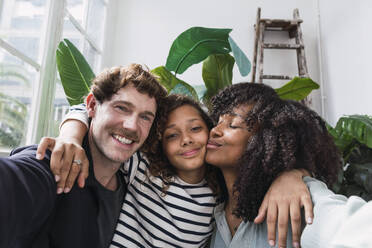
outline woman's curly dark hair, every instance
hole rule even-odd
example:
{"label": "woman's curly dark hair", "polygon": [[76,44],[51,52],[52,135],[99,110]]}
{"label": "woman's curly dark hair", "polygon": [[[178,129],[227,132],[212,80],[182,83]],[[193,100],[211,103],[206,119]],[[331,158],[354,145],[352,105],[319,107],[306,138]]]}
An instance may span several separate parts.
{"label": "woman's curly dark hair", "polygon": [[238,193],[237,207],[233,213],[247,221],[252,221],[257,214],[260,205],[266,192],[273,181],[281,172],[300,168],[307,169],[314,177],[324,181],[329,187],[336,179],[338,170],[342,167],[339,152],[327,130],[325,123],[319,115],[305,106],[297,102],[286,100],[281,100],[272,88],[263,84],[247,83],[240,83],[228,87],[212,99],[212,119],[216,122],[221,115],[230,113],[234,108],[243,105],[250,105],[254,107],[248,112],[245,120],[248,128],[255,131],[249,140],[246,149],[237,166],[237,179],[234,185],[234,191]]}
{"label": "woman's curly dark hair", "polygon": [[[163,192],[165,193],[176,174],[176,170],[171,164],[165,155],[162,144],[162,138],[168,119],[169,114],[181,106],[188,105],[196,109],[199,113],[209,130],[213,127],[213,123],[208,115],[196,101],[184,95],[173,94],[166,97],[159,110],[159,119],[156,132],[158,137],[157,141],[153,145],[154,149],[144,152],[150,163],[150,167],[149,171],[152,176],[156,176],[161,178],[163,182]],[[206,168],[205,177],[208,185],[216,195],[220,195],[219,183],[217,181],[221,179],[222,175],[219,169],[206,163]]]}

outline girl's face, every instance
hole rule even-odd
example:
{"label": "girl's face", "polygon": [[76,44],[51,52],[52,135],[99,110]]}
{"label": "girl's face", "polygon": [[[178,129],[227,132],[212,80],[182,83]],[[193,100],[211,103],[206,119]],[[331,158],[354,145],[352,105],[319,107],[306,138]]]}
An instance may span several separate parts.
{"label": "girl's face", "polygon": [[209,132],[208,127],[200,115],[197,109],[189,105],[184,105],[170,112],[163,135],[162,140],[163,149],[170,163],[176,168],[178,176],[183,180],[189,183],[196,183],[201,181],[204,177],[204,164]]}
{"label": "girl's face", "polygon": [[247,146],[249,139],[253,134],[252,132],[248,131],[247,126],[244,119],[246,118],[248,112],[252,109],[253,105],[242,105],[233,109],[233,113],[220,116],[218,123],[210,132],[210,137],[207,148],[206,162],[221,168],[231,167],[236,165],[239,159],[243,154]]}

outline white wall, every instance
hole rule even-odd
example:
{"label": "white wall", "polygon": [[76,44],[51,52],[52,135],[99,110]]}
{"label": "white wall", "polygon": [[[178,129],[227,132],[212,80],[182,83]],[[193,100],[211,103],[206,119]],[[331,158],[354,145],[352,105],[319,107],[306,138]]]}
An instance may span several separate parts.
{"label": "white wall", "polygon": [[372,80],[371,76],[372,66],[372,1],[368,0],[357,0],[353,1],[343,0],[331,0],[323,1],[319,0],[320,14],[320,20],[323,79],[324,85],[325,102],[324,106],[325,110],[325,117],[331,124],[335,124],[339,117],[345,114],[367,114],[372,115]]}
{"label": "white wall", "polygon": [[[168,0],[160,0],[156,1],[150,0],[114,0],[116,4],[116,18],[111,24],[116,33],[106,36],[110,45],[105,51],[104,66],[125,65],[134,62],[145,64],[152,68],[165,64],[169,49],[173,41],[180,33],[193,26],[228,28],[233,28],[231,35],[252,62],[254,38],[254,25],[256,21],[256,13],[259,5],[262,9],[262,18],[277,18],[290,19],[294,8],[299,8],[300,16],[304,21],[302,28],[304,36],[307,61],[310,75],[315,81],[319,82],[318,57],[317,7],[315,0],[283,0],[279,1],[269,0],[236,0],[232,1],[214,0],[190,0],[186,1]],[[267,51],[265,55],[265,64],[264,71],[270,74],[284,74],[295,75],[297,72],[295,51]],[[179,77],[191,84],[202,84],[201,69],[201,64],[192,67]],[[251,75],[243,79],[235,67],[233,82],[247,81],[251,79]],[[320,113],[320,90],[315,94],[314,107]],[[269,40],[274,35],[267,35]],[[278,82],[272,85],[277,86]]]}

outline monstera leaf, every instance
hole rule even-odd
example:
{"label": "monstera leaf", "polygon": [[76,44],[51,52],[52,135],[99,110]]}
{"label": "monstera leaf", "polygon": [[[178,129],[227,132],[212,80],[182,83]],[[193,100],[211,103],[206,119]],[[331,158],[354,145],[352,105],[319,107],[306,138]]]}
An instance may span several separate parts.
{"label": "monstera leaf", "polygon": [[231,48],[228,40],[229,34],[233,29],[222,29],[198,27],[192,27],[179,35],[173,43],[170,50],[167,58],[166,67],[169,71],[173,71],[177,74],[181,74],[192,65],[202,61],[212,54],[226,54],[231,52]]}
{"label": "monstera leaf", "polygon": [[89,93],[90,89],[91,81],[95,76],[91,68],[84,57],[74,45],[68,40],[64,39],[65,40],[60,42],[56,54],[57,66],[61,80],[67,99],[71,105],[82,103],[86,94]]}
{"label": "monstera leaf", "polygon": [[277,94],[283,99],[288,100],[294,100],[299,101],[304,99],[310,94],[312,90],[320,88],[319,87],[319,85],[309,78],[304,78],[296,77],[283,86],[277,89],[276,90]]}
{"label": "monstera leaf", "polygon": [[372,117],[364,115],[352,115],[346,116],[340,118],[337,123],[335,128],[330,131],[331,134],[334,138],[336,143],[342,152],[353,140],[355,140],[360,143],[365,145],[369,148],[372,148]]}

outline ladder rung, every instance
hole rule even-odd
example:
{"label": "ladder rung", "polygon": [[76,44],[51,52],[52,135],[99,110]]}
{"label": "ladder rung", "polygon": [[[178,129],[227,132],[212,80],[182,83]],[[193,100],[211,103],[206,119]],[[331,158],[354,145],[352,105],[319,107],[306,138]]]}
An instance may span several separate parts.
{"label": "ladder rung", "polygon": [[287,44],[283,43],[285,44],[275,43],[264,43],[263,46],[263,48],[268,49],[298,49],[303,48],[303,46],[299,44]]}
{"label": "ladder rung", "polygon": [[260,19],[260,22],[264,22],[265,23],[265,27],[282,27],[295,26],[303,22],[302,19],[294,19],[290,20],[280,19]]}
{"label": "ladder rung", "polygon": [[292,78],[292,77],[284,75],[261,75],[261,79],[271,79],[286,80],[291,80]]}

